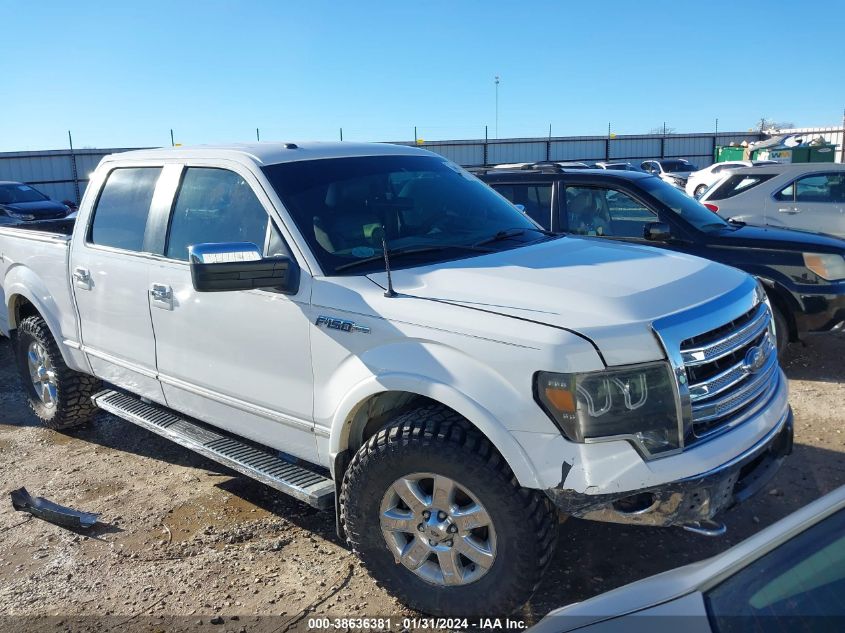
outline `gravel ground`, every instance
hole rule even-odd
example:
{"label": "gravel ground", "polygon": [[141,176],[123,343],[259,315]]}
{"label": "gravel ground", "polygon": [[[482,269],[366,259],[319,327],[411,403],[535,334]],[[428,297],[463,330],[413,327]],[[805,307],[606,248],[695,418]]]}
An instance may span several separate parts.
{"label": "gravel ground", "polygon": [[[103,414],[90,427],[67,434],[40,428],[23,403],[7,339],[0,339],[0,491],[4,496],[0,503],[0,616],[54,616],[54,630],[68,629],[67,617],[95,615],[117,630],[133,622],[148,624],[175,616],[186,626],[220,630],[257,630],[256,616],[275,616],[271,630],[306,630],[308,617],[393,616],[412,615],[371,579],[335,536],[333,515],[318,512],[119,419]],[[845,482],[845,333],[809,336],[804,344],[793,345],[784,360],[796,421],[795,452],[762,494],[725,515],[729,534],[715,540],[672,529],[619,526],[570,519],[562,526],[556,558],[542,587],[518,617],[532,623],[555,607],[585,598],[663,570],[714,555]],[[19,486],[57,502],[101,514],[102,524],[87,532],[76,533],[14,511],[6,495]],[[24,618],[7,618],[5,629],[31,620]]]}

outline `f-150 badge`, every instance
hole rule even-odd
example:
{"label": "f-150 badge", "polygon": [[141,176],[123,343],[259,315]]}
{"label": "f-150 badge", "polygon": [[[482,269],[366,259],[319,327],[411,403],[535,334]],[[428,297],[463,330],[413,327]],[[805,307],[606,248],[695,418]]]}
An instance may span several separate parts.
{"label": "f-150 badge", "polygon": [[359,325],[352,321],[335,318],[321,315],[317,317],[315,324],[319,327],[323,327],[330,329],[339,330],[345,332],[370,333],[370,327]]}

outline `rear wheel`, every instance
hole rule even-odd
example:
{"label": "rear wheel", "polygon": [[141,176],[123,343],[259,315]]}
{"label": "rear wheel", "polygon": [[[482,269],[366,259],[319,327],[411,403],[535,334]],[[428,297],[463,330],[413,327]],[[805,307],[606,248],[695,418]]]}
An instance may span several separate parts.
{"label": "rear wheel", "polygon": [[556,516],[544,494],[520,487],[507,465],[491,444],[459,415],[436,404],[400,415],[391,425],[375,434],[357,453],[344,476],[340,502],[342,519],[349,543],[371,574],[409,606],[431,614],[450,615],[508,614],[523,604],[536,589],[552,556],[557,534]]}
{"label": "rear wheel", "polygon": [[66,429],[82,425],[89,421],[97,410],[90,398],[101,388],[100,381],[91,376],[74,371],[68,368],[46,323],[41,317],[32,316],[22,320],[16,331],[16,354],[21,383],[31,409],[44,425],[53,429]]}

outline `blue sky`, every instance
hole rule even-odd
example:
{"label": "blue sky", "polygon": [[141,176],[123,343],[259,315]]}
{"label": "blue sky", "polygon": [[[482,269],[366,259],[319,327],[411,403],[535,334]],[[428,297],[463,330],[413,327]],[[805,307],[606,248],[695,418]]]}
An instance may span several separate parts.
{"label": "blue sky", "polygon": [[840,0],[669,2],[660,1],[534,2],[364,2],[235,2],[231,1],[35,2],[0,0],[3,29],[0,76],[0,151],[62,148],[71,129],[76,147],[124,147],[169,144],[171,127],[178,143],[198,143],[252,140],[260,127],[262,140],[337,139],[340,126],[346,140],[412,140],[414,125],[423,139],[481,138],[486,124],[494,137],[495,103],[494,75],[499,75],[499,138],[546,135],[585,135],[606,133],[609,121],[617,134],[646,132],[665,123],[679,132],[712,130],[717,116],[720,130],[746,130],[762,116],[808,126],[841,124],[845,97],[843,38],[845,34],[845,11]]}

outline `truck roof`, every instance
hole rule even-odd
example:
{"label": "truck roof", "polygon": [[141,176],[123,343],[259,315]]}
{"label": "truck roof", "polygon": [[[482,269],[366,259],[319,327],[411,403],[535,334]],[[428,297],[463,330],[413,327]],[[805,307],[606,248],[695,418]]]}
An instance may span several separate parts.
{"label": "truck roof", "polygon": [[383,155],[430,155],[430,152],[415,147],[382,143],[334,142],[312,142],[263,142],[169,147],[137,150],[110,155],[103,160],[126,160],[189,158],[219,158],[248,159],[263,166],[286,162],[332,158]]}

